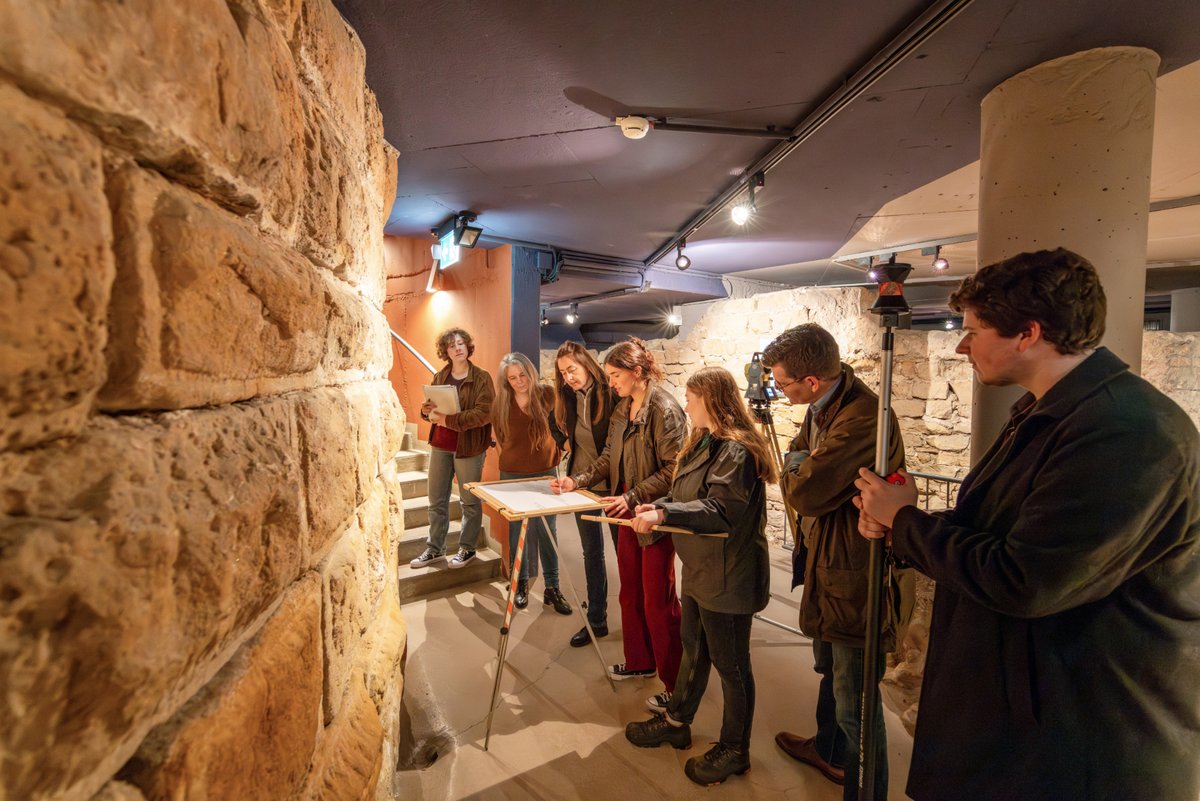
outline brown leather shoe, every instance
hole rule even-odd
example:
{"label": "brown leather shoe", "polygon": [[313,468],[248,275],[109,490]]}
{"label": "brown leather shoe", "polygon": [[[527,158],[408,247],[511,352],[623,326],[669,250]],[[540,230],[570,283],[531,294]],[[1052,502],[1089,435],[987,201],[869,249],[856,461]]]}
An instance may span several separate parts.
{"label": "brown leather shoe", "polygon": [[845,780],[844,769],[835,767],[826,761],[817,751],[815,747],[815,738],[804,738],[789,732],[779,732],[775,738],[776,744],[786,753],[793,758],[817,768],[826,778],[838,785],[843,785]]}

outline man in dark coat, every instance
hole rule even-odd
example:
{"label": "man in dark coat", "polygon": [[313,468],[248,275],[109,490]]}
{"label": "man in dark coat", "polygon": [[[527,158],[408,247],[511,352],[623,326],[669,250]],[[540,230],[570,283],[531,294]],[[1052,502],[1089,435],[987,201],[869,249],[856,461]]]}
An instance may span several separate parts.
{"label": "man in dark coat", "polygon": [[[861,717],[867,606],[869,545],[857,533],[858,511],[853,502],[858,469],[875,464],[878,397],[841,361],[837,341],[817,324],[804,324],[784,332],[767,347],[762,357],[789,401],[809,405],[798,436],[791,442],[780,485],[799,520],[803,543],[793,551],[793,586],[805,584],[800,609],[800,630],[813,638],[814,668],[821,675],[816,712],[817,733],[810,738],[784,731],[777,734],[775,743],[790,756],[815,767],[830,780],[843,785],[844,801],[857,801],[858,780],[854,771],[846,781],[845,767],[855,767]],[[884,720],[876,693],[875,801],[886,800],[888,769]],[[900,605],[898,581],[888,572],[882,652],[893,650]],[[893,418],[888,471],[903,467],[903,443]]]}
{"label": "man in dark coat", "polygon": [[865,471],[856,484],[862,490],[860,532],[867,537],[889,536],[893,552],[938,582],[907,792],[913,799],[1008,799],[1197,801],[1200,785],[1200,437],[1185,413],[1102,346],[1106,300],[1094,267],[1074,253],[1060,249],[1025,254],[982,268],[951,296],[952,307],[965,313],[960,353],[968,356],[982,384],[1021,386],[1030,391],[1014,405],[1009,425],[964,481],[955,510],[931,514],[917,510],[913,485],[892,486]]}

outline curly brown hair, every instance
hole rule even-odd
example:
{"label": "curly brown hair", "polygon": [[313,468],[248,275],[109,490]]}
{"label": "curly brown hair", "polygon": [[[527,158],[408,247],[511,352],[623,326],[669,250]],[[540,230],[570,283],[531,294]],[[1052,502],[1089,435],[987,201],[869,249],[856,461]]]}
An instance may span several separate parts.
{"label": "curly brown hair", "polygon": [[1024,253],[986,266],[964,279],[957,290],[950,295],[949,304],[954,311],[963,312],[969,308],[981,321],[1004,337],[1018,336],[1034,320],[1041,326],[1043,338],[1064,355],[1081,353],[1098,345],[1105,331],[1106,297],[1095,267],[1082,256],[1061,247],[1057,249]]}
{"label": "curly brown hair", "polygon": [[438,336],[436,342],[436,353],[438,358],[446,362],[450,361],[448,354],[448,348],[452,344],[455,337],[461,337],[467,348],[469,358],[474,354],[475,350],[474,342],[472,336],[464,329],[458,327],[455,327],[442,331]]}

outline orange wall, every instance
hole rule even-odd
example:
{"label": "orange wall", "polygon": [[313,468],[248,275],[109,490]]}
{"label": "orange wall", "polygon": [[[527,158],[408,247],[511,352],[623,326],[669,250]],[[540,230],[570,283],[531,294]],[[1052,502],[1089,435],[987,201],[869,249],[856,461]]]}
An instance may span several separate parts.
{"label": "orange wall", "polygon": [[[387,287],[384,312],[392,329],[407,341],[438,369],[445,364],[436,357],[435,341],[438,333],[451,326],[463,327],[473,336],[476,348],[471,362],[490,373],[494,383],[499,359],[511,350],[512,250],[508,245],[490,249],[463,249],[463,260],[439,274],[440,290],[435,295],[425,291],[433,261],[430,252],[431,239],[386,236],[384,241]],[[421,387],[429,382],[431,375],[408,351],[393,340],[394,363],[389,376],[409,421],[417,423],[419,436],[426,441],[431,425],[419,418],[419,408],[423,399]],[[506,544],[507,521],[486,506],[494,538]],[[499,479],[497,451],[491,448],[485,461],[483,480]]]}

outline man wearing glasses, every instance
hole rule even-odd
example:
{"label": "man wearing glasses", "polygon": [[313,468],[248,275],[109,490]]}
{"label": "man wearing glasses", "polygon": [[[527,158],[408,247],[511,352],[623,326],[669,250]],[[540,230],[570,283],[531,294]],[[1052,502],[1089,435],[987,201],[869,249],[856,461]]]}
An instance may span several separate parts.
{"label": "man wearing glasses", "polygon": [[[771,369],[777,385],[791,403],[809,406],[799,433],[790,444],[780,486],[798,517],[802,539],[793,552],[793,587],[803,583],[799,628],[813,639],[814,669],[821,677],[816,712],[817,732],[812,738],[781,731],[775,741],[789,756],[816,767],[828,779],[842,786],[845,801],[857,800],[857,780],[845,778],[845,765],[853,766],[859,735],[863,681],[863,654],[866,628],[868,545],[858,534],[858,511],[852,501],[859,469],[874,466],[878,397],[840,359],[839,347],[831,334],[814,323],[788,329],[765,349],[762,362]],[[880,654],[894,649],[896,625],[900,610],[899,585],[888,573]],[[887,754],[882,712],[877,709],[875,801],[887,798]],[[888,473],[903,468],[903,443],[894,419]]]}

